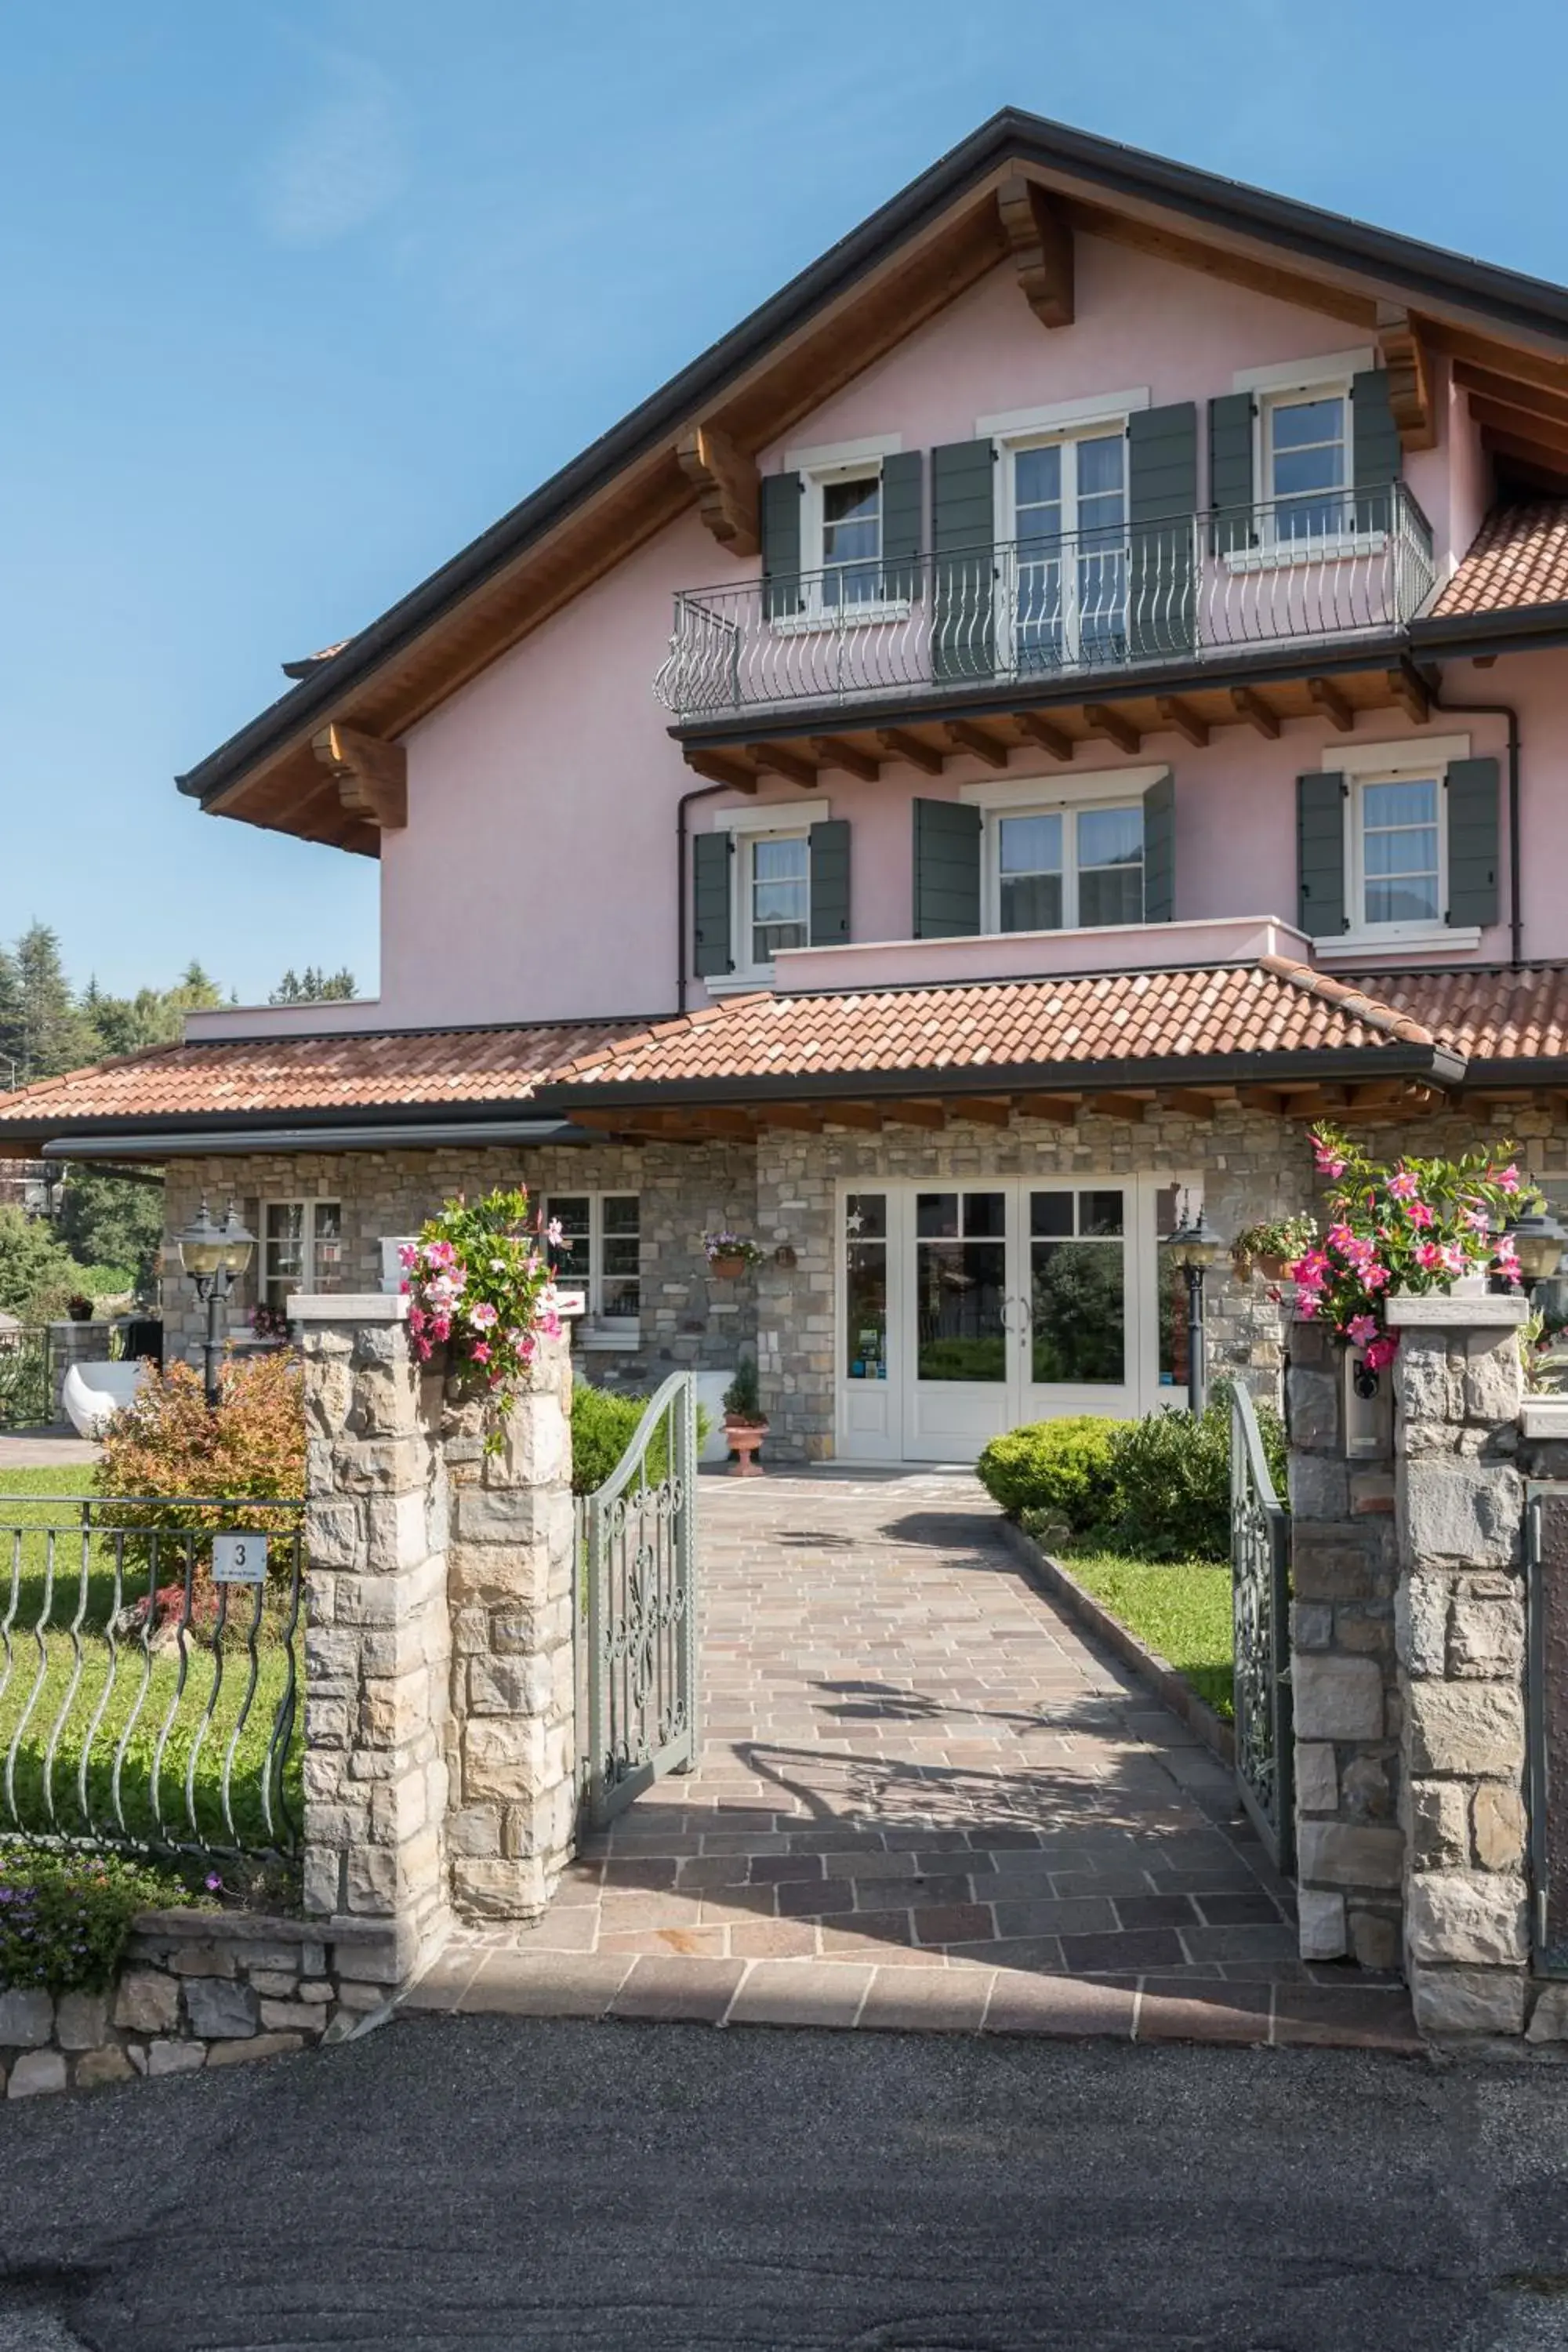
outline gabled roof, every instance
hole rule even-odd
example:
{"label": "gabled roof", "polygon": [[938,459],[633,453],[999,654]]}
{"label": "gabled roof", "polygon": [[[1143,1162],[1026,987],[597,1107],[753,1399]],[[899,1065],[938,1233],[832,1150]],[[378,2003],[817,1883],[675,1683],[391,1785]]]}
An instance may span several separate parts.
{"label": "gabled roof", "polygon": [[207,809],[374,855],[377,827],[345,803],[310,742],[329,720],[392,740],[699,498],[675,451],[681,436],[699,427],[753,454],[927,320],[1013,252],[997,205],[1001,184],[1019,173],[1048,194],[1075,230],[1120,241],[1310,306],[1371,334],[1383,304],[1418,314],[1422,335],[1473,369],[1493,397],[1519,374],[1548,405],[1568,395],[1568,290],[1025,113],[1005,109],[917,179],[510,512],[325,660],[310,662],[297,686],[179,781]]}

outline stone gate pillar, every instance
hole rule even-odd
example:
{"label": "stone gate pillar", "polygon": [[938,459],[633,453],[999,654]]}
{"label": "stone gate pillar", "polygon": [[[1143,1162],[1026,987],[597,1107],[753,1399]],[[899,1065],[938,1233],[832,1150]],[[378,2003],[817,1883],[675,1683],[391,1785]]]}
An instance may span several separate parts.
{"label": "stone gate pillar", "polygon": [[1526,1877],[1524,1489],[1518,1462],[1522,1381],[1517,1339],[1528,1311],[1523,1298],[1427,1297],[1392,1299],[1387,1321],[1401,1336],[1395,1366],[1397,1528],[1400,1552],[1397,1621],[1406,1839],[1405,1961],[1417,2022],[1430,2033],[1518,2034],[1524,2027],[1530,1958]]}

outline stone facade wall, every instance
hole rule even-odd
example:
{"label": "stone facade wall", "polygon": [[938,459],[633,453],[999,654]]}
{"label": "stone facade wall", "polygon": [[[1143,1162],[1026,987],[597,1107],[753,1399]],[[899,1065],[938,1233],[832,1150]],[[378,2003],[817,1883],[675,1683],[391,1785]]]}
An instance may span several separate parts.
{"label": "stone facade wall", "polygon": [[1290,1447],[1289,1471],[1292,1549],[1291,1667],[1295,1735],[1299,1924],[1302,1957],[1318,1960],[1352,1958],[1363,1966],[1393,1969],[1400,1958],[1405,1839],[1399,1822],[1401,1778],[1400,1709],[1394,1647],[1394,1609],[1398,1563],[1394,1512],[1393,1420],[1385,1375],[1378,1410],[1367,1417],[1378,1452],[1349,1459],[1344,1365],[1325,1328],[1310,1321],[1291,1323],[1285,1398]]}
{"label": "stone facade wall", "polygon": [[[244,1155],[170,1162],[165,1194],[166,1231],[171,1237],[190,1221],[204,1195],[218,1215],[232,1197],[247,1226],[259,1235],[267,1200],[340,1200],[344,1213],[343,1291],[369,1293],[380,1287],[382,1236],[412,1233],[449,1197],[525,1184],[532,1196],[609,1191],[637,1192],[641,1201],[642,1317],[640,1341],[628,1349],[582,1349],[584,1373],[597,1384],[648,1391],[675,1369],[731,1370],[755,1333],[753,1286],[710,1277],[700,1236],[725,1225],[751,1234],[755,1224],[755,1160],[751,1147],[739,1143],[620,1145],[608,1140],[601,1144]],[[188,1279],[171,1270],[163,1281],[166,1356],[198,1362],[205,1317]],[[246,1332],[261,1278],[260,1250],[229,1305],[230,1328]]]}
{"label": "stone facade wall", "polygon": [[1397,1624],[1404,1695],[1405,1817],[1409,1849],[1405,1929],[1406,1966],[1418,2024],[1434,2034],[1520,2034],[1530,2009],[1526,1799],[1524,1490],[1518,1462],[1522,1384],[1517,1342],[1523,1301],[1426,1298],[1390,1301],[1390,1323],[1397,1328],[1397,1522],[1402,1561]]}
{"label": "stone facade wall", "polygon": [[52,1995],[43,1990],[0,1990],[0,2083],[10,2098],[237,2063],[301,2050],[321,2041],[342,2039],[394,1993],[398,1972],[393,1941],[379,1928],[339,1924],[331,1934],[297,1919],[182,1909],[141,1915],[117,1985],[108,1993]]}
{"label": "stone facade wall", "polygon": [[110,1357],[111,1327],[108,1321],[96,1319],[79,1322],[67,1318],[47,1325],[52,1417],[57,1422],[64,1420],[63,1390],[68,1373],[72,1364],[105,1360]]}

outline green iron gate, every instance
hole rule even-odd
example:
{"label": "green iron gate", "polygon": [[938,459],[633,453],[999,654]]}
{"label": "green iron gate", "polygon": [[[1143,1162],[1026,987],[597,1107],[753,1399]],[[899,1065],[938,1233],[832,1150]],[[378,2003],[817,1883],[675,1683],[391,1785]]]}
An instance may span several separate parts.
{"label": "green iron gate", "polygon": [[1235,1759],[1238,1793],[1279,1871],[1289,1876],[1294,1868],[1293,1724],[1289,1672],[1289,1517],[1274,1486],[1252,1400],[1239,1381],[1231,1391],[1231,1534],[1233,1584]]}
{"label": "green iron gate", "polygon": [[697,1412],[694,1377],[683,1372],[668,1379],[647,1403],[629,1448],[610,1479],[577,1505],[578,1552],[577,1597],[579,1720],[586,1725],[584,1793],[589,1821],[602,1826],[663,1774],[694,1768],[698,1736],[696,1550]]}

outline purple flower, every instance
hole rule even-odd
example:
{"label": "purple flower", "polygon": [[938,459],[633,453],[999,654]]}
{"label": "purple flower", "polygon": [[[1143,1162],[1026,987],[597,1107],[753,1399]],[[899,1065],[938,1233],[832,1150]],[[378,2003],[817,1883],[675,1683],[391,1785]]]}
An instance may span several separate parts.
{"label": "purple flower", "polygon": [[203,1882],[207,1892],[216,1893],[223,1890],[224,1883],[220,1874],[216,1872],[209,1872]]}

